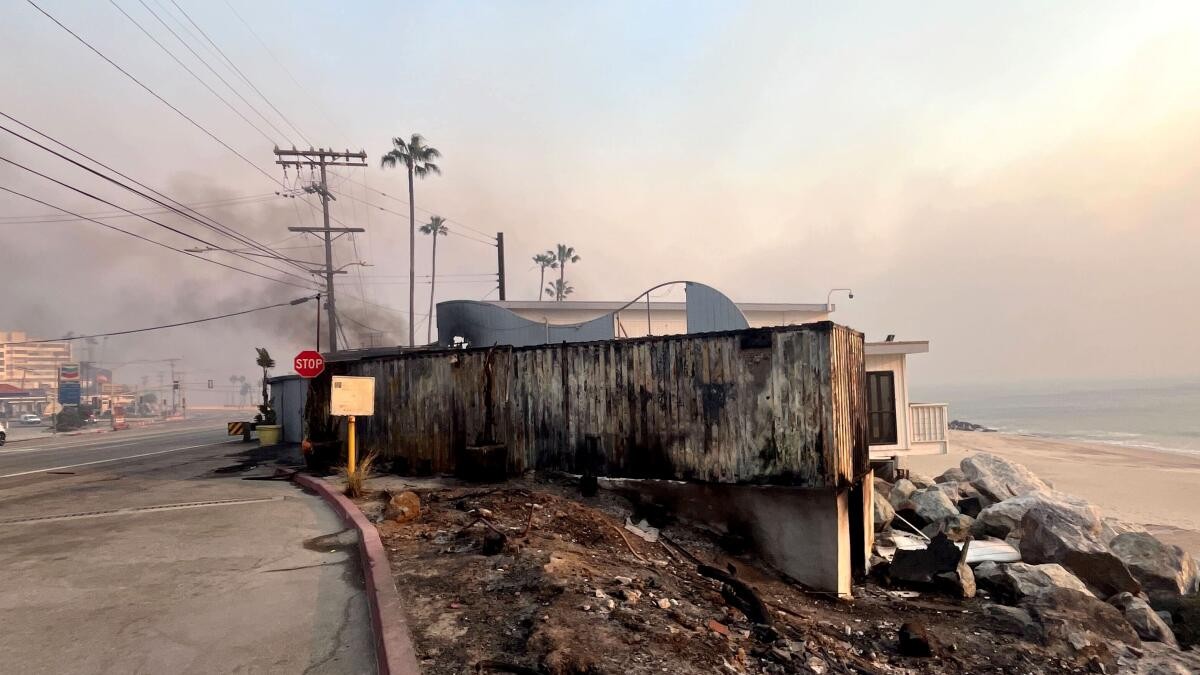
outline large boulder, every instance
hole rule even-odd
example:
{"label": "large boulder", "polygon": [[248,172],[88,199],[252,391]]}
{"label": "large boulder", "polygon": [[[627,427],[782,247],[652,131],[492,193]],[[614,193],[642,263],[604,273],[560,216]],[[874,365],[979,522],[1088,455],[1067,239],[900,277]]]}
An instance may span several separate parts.
{"label": "large boulder", "polygon": [[1020,604],[1040,626],[1040,638],[1050,651],[1083,667],[1094,669],[1103,665],[1103,672],[1117,672],[1117,660],[1125,645],[1140,648],[1142,643],[1133,629],[1116,608],[1086,593],[1064,588],[1054,588],[1044,592],[1029,596]]}
{"label": "large boulder", "polygon": [[1039,478],[1024,466],[989,453],[981,453],[963,459],[960,465],[964,476],[981,494],[992,502],[996,502],[1034,492],[1050,492],[1050,486]]}
{"label": "large boulder", "polygon": [[891,523],[895,515],[895,511],[889,502],[877,491],[874,496],[874,528],[876,532],[886,529]]}
{"label": "large boulder", "polygon": [[943,492],[951,502],[957,503],[962,496],[958,481],[948,481],[946,482],[937,483],[932,487]]}
{"label": "large boulder", "polygon": [[910,472],[908,478],[908,480],[914,484],[918,489],[927,489],[933,487],[935,483],[934,479],[928,477],[921,474]]}
{"label": "large boulder", "polygon": [[1162,642],[1172,646],[1179,646],[1171,629],[1165,622],[1150,606],[1146,601],[1129,593],[1121,593],[1111,598],[1107,601],[1119,609],[1126,620],[1142,640],[1153,642]]}
{"label": "large boulder", "polygon": [[1020,525],[1027,511],[1035,505],[1052,503],[1061,507],[1082,510],[1091,515],[1090,506],[1086,501],[1059,492],[1035,492],[1007,499],[984,508],[977,516],[973,531],[976,537],[991,536],[1002,539],[1012,538],[1019,539],[1022,535]]}
{"label": "large boulder", "polygon": [[1093,507],[1082,509],[1055,502],[1034,504],[1025,514],[1021,523],[1023,536],[1019,543],[1022,560],[1031,563],[1058,563],[1072,572],[1102,598],[1122,592],[1140,593],[1141,586],[1117,556],[1097,540],[1101,530],[1099,512]]}
{"label": "large boulder", "polygon": [[1187,595],[1197,591],[1200,583],[1200,571],[1194,558],[1180,547],[1166,544],[1147,532],[1126,532],[1115,537],[1109,544],[1111,550],[1126,566],[1147,591],[1164,591]]}
{"label": "large boulder", "polygon": [[1131,523],[1112,517],[1102,517],[1101,528],[1101,534],[1100,541],[1108,546],[1118,535],[1130,532],[1136,532],[1143,533],[1148,531],[1140,525]]}
{"label": "large boulder", "polygon": [[984,607],[984,615],[992,619],[996,629],[1002,632],[1011,633],[1029,639],[1036,639],[1040,631],[1040,627],[1033,620],[1028,611],[1020,608],[994,604],[989,604]]}
{"label": "large boulder", "polygon": [[967,481],[965,474],[959,467],[951,467],[938,476],[933,479],[938,484],[950,482],[962,483]]}
{"label": "large boulder", "polygon": [[1131,675],[1194,675],[1200,672],[1200,651],[1191,651],[1185,652],[1162,643],[1146,642],[1138,655],[1128,651],[1124,658],[1120,660],[1120,673]]}
{"label": "large boulder", "polygon": [[892,483],[880,477],[877,476],[873,478],[873,485],[877,495],[882,495],[884,499],[888,498],[892,489]]}
{"label": "large boulder", "polygon": [[1155,609],[1167,612],[1171,618],[1171,627],[1181,648],[1187,649],[1200,644],[1200,595],[1179,596],[1155,593],[1151,595],[1151,604]]}
{"label": "large boulder", "polygon": [[893,508],[899,508],[913,493],[917,491],[917,487],[910,481],[902,478],[892,485],[888,495],[888,499]]}
{"label": "large boulder", "polygon": [[935,487],[916,491],[897,509],[902,511],[911,510],[923,524],[938,523],[959,515],[959,512],[952,501],[945,492]]}
{"label": "large boulder", "polygon": [[973,518],[977,517],[983,509],[992,504],[991,500],[984,497],[970,482],[961,482],[957,484],[959,495],[956,505],[960,512]]}
{"label": "large boulder", "polygon": [[960,514],[938,521],[932,522],[921,528],[923,533],[928,537],[932,537],[939,532],[943,533],[954,542],[964,542],[971,538],[972,528],[974,519],[966,515]]}
{"label": "large boulder", "polygon": [[998,601],[1008,604],[1015,604],[1030,596],[1036,595],[1058,588],[1076,591],[1091,596],[1092,594],[1083,582],[1059,564],[1047,564],[1033,565],[1026,563],[998,563],[986,560],[975,568],[975,578],[979,587],[991,592]]}

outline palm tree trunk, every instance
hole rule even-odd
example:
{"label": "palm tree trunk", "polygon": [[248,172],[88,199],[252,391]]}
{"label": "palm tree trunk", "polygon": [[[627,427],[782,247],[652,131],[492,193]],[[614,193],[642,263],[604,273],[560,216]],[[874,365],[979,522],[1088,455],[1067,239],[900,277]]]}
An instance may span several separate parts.
{"label": "palm tree trunk", "polygon": [[545,265],[540,266],[540,276],[537,297],[540,301],[544,294],[544,281]]}
{"label": "palm tree trunk", "polygon": [[556,301],[563,301],[563,291],[565,288],[565,273],[566,261],[564,260],[560,262],[559,270],[560,268],[560,282],[556,290]]}
{"label": "palm tree trunk", "polygon": [[436,243],[438,234],[436,230],[433,233],[432,259],[431,272],[431,288],[429,309],[429,313],[427,319],[427,336],[426,343],[431,343],[431,336],[434,306],[434,296],[436,280]]}
{"label": "palm tree trunk", "polygon": [[410,347],[415,346],[415,327],[414,323],[415,311],[415,208],[413,167],[409,162],[408,167],[409,201],[410,211],[410,241],[409,251],[410,255],[409,284],[409,313],[408,342]]}

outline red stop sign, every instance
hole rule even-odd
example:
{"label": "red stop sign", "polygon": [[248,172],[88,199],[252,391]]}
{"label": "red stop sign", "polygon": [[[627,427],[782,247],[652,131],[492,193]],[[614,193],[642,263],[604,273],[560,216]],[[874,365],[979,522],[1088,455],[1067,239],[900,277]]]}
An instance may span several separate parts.
{"label": "red stop sign", "polygon": [[325,366],[325,362],[321,354],[313,350],[306,350],[299,353],[294,360],[294,368],[297,374],[303,378],[313,378],[319,376],[324,370]]}

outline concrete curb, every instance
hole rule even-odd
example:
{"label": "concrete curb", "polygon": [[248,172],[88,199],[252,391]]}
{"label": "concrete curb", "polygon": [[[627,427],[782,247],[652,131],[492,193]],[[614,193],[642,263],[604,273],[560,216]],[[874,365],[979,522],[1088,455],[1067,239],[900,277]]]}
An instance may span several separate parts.
{"label": "concrete curb", "polygon": [[359,531],[359,547],[375,642],[378,670],[381,675],[417,675],[420,671],[415,652],[392,575],[389,562],[376,528],[353,502],[325,481],[308,475],[297,474],[293,477],[296,483],[315,492],[329,504],[347,525]]}

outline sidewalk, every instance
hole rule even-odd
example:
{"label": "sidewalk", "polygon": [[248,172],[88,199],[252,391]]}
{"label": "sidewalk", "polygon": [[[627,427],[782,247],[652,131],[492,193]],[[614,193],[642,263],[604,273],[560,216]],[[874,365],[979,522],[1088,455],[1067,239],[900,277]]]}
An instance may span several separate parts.
{"label": "sidewalk", "polygon": [[[371,673],[376,667],[356,540],[322,501],[287,482],[241,480],[252,474],[270,475],[275,467],[231,454],[238,447],[220,443],[177,454],[166,454],[29,484],[1,485],[0,564],[6,578],[0,589],[0,652],[5,655],[5,671],[28,673],[202,673],[235,672],[292,673]],[[82,514],[64,518],[44,519],[55,514]]]}

